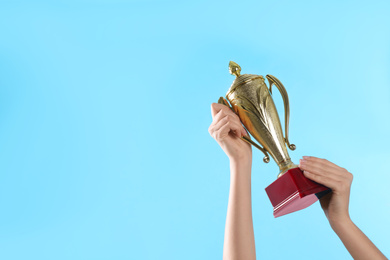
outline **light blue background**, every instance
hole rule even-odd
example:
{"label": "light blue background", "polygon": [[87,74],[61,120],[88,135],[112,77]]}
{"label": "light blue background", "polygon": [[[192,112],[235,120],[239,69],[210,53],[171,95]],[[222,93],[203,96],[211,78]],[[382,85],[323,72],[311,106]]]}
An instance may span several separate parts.
{"label": "light blue background", "polygon": [[[0,259],[221,259],[229,186],[229,164],[226,156],[207,131],[211,121],[210,104],[225,94],[234,78],[228,71],[228,61],[240,63],[243,73],[271,74],[281,79],[289,94],[291,106],[290,140],[298,146],[290,155],[296,164],[303,154],[326,158],[354,173],[350,209],[353,220],[384,253],[389,257],[389,190],[390,34],[390,3],[386,1],[147,1],[93,0],[63,1],[0,1]],[[275,220],[264,188],[275,180],[278,170],[275,163],[263,164],[261,153],[254,150],[252,186],[254,226],[258,259],[350,259],[349,255],[330,227],[318,203],[302,211]],[[274,92],[278,109],[282,112],[282,101],[278,92]]]}

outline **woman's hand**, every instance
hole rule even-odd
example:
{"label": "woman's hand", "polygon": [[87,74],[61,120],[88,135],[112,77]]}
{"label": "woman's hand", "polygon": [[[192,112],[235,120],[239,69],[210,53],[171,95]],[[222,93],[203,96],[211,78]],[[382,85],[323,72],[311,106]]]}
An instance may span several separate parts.
{"label": "woman's hand", "polygon": [[350,218],[348,210],[349,203],[350,189],[353,177],[347,170],[336,165],[324,159],[304,156],[300,163],[299,167],[303,170],[305,176],[310,179],[316,182],[324,185],[332,189],[332,192],[326,195],[320,199],[321,205],[328,219],[331,226],[353,258],[356,260],[376,259],[383,260],[387,259],[381,252],[361,230],[354,224]]}
{"label": "woman's hand", "polygon": [[242,125],[239,118],[230,108],[225,105],[216,103],[212,103],[211,107],[211,111],[213,120],[209,128],[209,133],[218,143],[227,155],[230,160],[237,161],[247,158],[251,159],[252,153],[251,146],[247,143],[239,138],[248,134]]}
{"label": "woman's hand", "polygon": [[350,189],[353,177],[348,171],[327,160],[314,157],[304,156],[300,163],[299,167],[303,170],[304,175],[308,178],[316,182],[326,186],[332,189],[332,192],[326,195],[320,199],[321,206],[331,225],[332,225],[336,222],[344,221],[349,219],[349,205]]}

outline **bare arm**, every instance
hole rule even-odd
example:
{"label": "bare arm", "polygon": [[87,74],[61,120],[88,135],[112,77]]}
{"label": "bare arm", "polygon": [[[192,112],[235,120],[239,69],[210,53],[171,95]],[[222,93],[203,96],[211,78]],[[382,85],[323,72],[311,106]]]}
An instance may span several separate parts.
{"label": "bare arm", "polygon": [[247,134],[238,117],[229,108],[224,105],[213,103],[211,107],[213,119],[209,129],[209,133],[218,143],[230,159],[230,190],[225,229],[225,233],[223,255],[223,259],[238,259],[242,260],[251,259],[256,259],[251,202],[251,175],[252,155],[251,146],[238,138]]}
{"label": "bare arm", "polygon": [[225,229],[225,234],[223,255],[223,259],[256,259],[255,250],[255,246],[253,226],[252,216],[251,199],[251,160],[246,161],[236,162],[231,161],[230,166],[231,171],[230,182],[230,190],[228,206]]}
{"label": "bare arm", "polygon": [[352,174],[345,169],[338,166],[324,159],[304,156],[300,163],[300,168],[304,171],[304,175],[308,178],[332,189],[332,193],[325,195],[320,201],[325,214],[326,215],[331,226],[353,258],[356,260],[383,260],[387,259],[375,245],[370,240],[352,221],[349,215],[349,201],[350,189],[352,181]]}
{"label": "bare arm", "polygon": [[362,259],[372,260],[377,259],[381,259],[385,260],[387,259],[381,252],[370,240],[352,221],[350,218],[345,220],[338,223],[336,222],[330,223],[333,229],[349,252],[353,258],[357,260]]}

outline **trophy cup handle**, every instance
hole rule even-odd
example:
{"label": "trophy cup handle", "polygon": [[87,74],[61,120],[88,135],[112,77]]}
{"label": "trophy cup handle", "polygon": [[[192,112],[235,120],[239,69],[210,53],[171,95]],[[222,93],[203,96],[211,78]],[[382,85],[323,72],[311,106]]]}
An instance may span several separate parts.
{"label": "trophy cup handle", "polygon": [[270,87],[269,88],[270,93],[272,94],[272,85],[274,84],[278,89],[282,96],[284,104],[285,124],[285,141],[290,150],[295,150],[296,148],[295,144],[290,144],[288,137],[289,125],[289,112],[290,114],[289,107],[289,101],[287,92],[285,88],[281,82],[275,77],[271,75],[266,75],[267,80],[268,79]]}
{"label": "trophy cup handle", "polygon": [[[267,163],[270,161],[269,155],[268,154],[266,150],[262,147],[250,139],[249,134],[248,136],[244,136],[239,139],[241,139],[250,144],[254,146],[262,152],[263,152],[265,156],[263,159],[264,162]],[[236,114],[234,110],[230,105],[227,100],[222,97],[220,97],[218,101],[219,104],[222,104],[227,106]],[[248,132],[244,125],[243,124],[244,129]]]}

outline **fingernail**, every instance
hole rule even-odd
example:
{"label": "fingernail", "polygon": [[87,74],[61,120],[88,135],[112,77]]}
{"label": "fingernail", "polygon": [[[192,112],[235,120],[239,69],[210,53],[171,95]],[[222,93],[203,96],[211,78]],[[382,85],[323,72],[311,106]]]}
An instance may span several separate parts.
{"label": "fingernail", "polygon": [[303,156],[303,159],[309,159],[311,157],[309,156]]}

